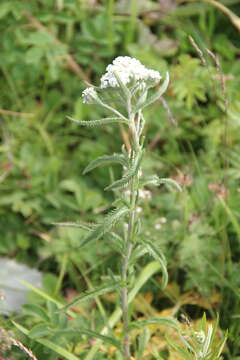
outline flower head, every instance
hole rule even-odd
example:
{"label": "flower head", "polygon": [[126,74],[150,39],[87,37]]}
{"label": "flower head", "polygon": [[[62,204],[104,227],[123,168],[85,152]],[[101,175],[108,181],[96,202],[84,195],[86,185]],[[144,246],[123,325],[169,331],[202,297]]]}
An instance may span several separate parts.
{"label": "flower head", "polygon": [[119,84],[115,74],[120,78],[121,82],[125,85],[134,85],[137,83],[142,87],[148,86],[150,87],[156,85],[160,81],[161,77],[160,73],[156,71],[151,69],[147,69],[139,60],[126,56],[120,56],[113,60],[112,64],[108,65],[106,69],[106,73],[101,77],[101,88],[115,87],[119,87]]}
{"label": "flower head", "polygon": [[98,97],[96,92],[94,88],[92,87],[88,87],[90,88],[86,88],[82,93],[83,103],[88,104],[92,104],[96,102],[97,97]]}

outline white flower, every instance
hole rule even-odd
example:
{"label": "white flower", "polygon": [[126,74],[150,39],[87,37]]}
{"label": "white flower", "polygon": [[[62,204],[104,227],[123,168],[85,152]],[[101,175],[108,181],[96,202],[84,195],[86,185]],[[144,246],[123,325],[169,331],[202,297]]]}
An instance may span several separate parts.
{"label": "white flower", "polygon": [[134,85],[138,83],[140,88],[144,89],[146,85],[150,87],[156,85],[160,81],[161,77],[160,73],[151,69],[147,69],[139,60],[126,56],[120,56],[113,60],[112,64],[108,65],[106,69],[106,73],[101,77],[101,88],[115,87],[119,87],[119,84],[115,75],[116,73],[124,85],[131,84],[129,85]]}
{"label": "white flower", "polygon": [[156,230],[160,230],[162,226],[160,225],[162,224],[156,223],[154,227],[155,227]]}
{"label": "white flower", "polygon": [[152,195],[150,191],[148,190],[139,189],[138,195],[139,193],[139,198],[142,199],[150,200]]}
{"label": "white flower", "polygon": [[96,102],[97,97],[98,97],[96,92],[94,88],[92,87],[88,87],[90,88],[86,88],[82,93],[83,103],[88,104],[92,104]]}
{"label": "white flower", "polygon": [[136,209],[136,213],[140,213],[144,210],[140,207],[137,207]]}

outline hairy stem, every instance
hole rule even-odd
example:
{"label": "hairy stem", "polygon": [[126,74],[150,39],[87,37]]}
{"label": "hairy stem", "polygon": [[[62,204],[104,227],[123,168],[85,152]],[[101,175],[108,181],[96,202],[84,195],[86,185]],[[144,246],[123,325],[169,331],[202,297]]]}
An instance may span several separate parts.
{"label": "hairy stem", "polygon": [[[130,209],[131,209],[128,221],[128,231],[125,246],[125,251],[122,260],[122,271],[121,275],[124,285],[121,292],[122,318],[123,316],[123,330],[124,334],[123,345],[124,356],[125,360],[131,360],[130,345],[128,329],[129,322],[128,295],[128,274],[129,262],[134,244],[134,232],[135,228],[136,216],[138,185],[138,174],[136,174],[131,181],[130,186]],[[134,122],[134,118],[130,116],[130,120],[132,123],[132,132],[133,130],[132,139],[132,147],[134,151],[132,149],[132,156],[134,157],[139,150],[140,152],[139,141],[139,134],[136,130]]]}

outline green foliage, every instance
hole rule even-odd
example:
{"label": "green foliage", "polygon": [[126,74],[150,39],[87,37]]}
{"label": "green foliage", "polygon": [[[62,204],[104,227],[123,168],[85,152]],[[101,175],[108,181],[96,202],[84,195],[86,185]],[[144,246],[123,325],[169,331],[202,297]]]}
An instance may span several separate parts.
{"label": "green foliage", "polygon": [[[112,127],[109,118],[100,132],[96,125],[89,131],[88,126],[100,124],[91,122],[108,116],[107,110],[97,105],[93,107],[83,106],[80,97],[85,81],[96,83],[108,63],[118,55],[135,56],[146,65],[160,71],[163,77],[168,69],[171,83],[164,97],[178,125],[174,126],[168,118],[168,112],[157,103],[145,110],[147,133],[145,142],[147,149],[143,163],[144,187],[152,191],[152,199],[148,202],[142,199],[141,206],[146,215],[141,225],[141,234],[166,255],[169,272],[169,285],[164,292],[165,297],[162,306],[158,297],[163,292],[157,276],[140,291],[142,295],[150,291],[155,298],[144,313],[159,313],[168,301],[173,306],[183,304],[180,311],[185,311],[194,318],[202,314],[204,303],[201,299],[209,299],[208,316],[214,318],[220,313],[220,324],[223,329],[230,328],[225,357],[231,359],[238,359],[239,318],[239,263],[239,201],[238,197],[239,161],[239,60],[238,31],[227,16],[206,2],[182,2],[174,7],[169,0],[163,5],[155,1],[137,2],[115,1],[74,1],[5,1],[0,2],[1,57],[0,62],[1,100],[0,191],[0,221],[1,231],[0,254],[39,268],[42,272],[54,275],[39,295],[31,293],[27,304],[17,320],[24,332],[50,317],[46,304],[47,299],[56,302],[59,308],[63,307],[69,292],[74,291],[74,298],[86,290],[88,278],[98,285],[108,268],[113,268],[114,275],[119,270],[114,254],[123,252],[123,238],[115,233],[119,220],[107,233],[102,222],[95,227],[96,219],[107,213],[106,207],[114,194],[101,191],[107,184],[117,182],[121,175],[120,168],[114,167],[110,173],[100,166],[86,176],[80,176],[84,168],[94,159],[119,150],[123,134],[130,135],[119,128],[127,123],[120,118]],[[33,350],[39,360],[62,357],[72,360],[86,357],[86,339],[71,341],[70,337],[58,345],[55,340],[22,338],[23,342]],[[115,303],[103,294],[100,305],[90,301],[79,305],[84,328],[97,329],[104,327],[106,317],[110,318]],[[182,187],[182,192],[171,192],[164,186],[155,187],[155,182],[150,180],[153,173],[157,173],[159,179],[173,180]],[[76,248],[98,228],[105,241],[94,239],[88,247]],[[194,38],[206,61],[204,66],[189,40],[189,34]],[[68,258],[59,290],[54,294],[65,254]],[[238,15],[239,1],[221,1]],[[205,48],[219,55],[221,68],[220,72]],[[139,360],[153,357],[147,344],[145,350],[139,349]],[[99,350],[96,359],[113,358],[118,357],[103,348],[102,354]],[[187,296],[187,291],[195,294],[195,304],[183,302],[181,296]],[[14,348],[6,357],[25,359],[25,355]],[[226,112],[220,74],[224,79],[228,104]],[[137,318],[141,313],[134,302],[131,313]],[[157,350],[159,358],[167,359],[168,353]],[[140,267],[145,267],[145,260],[143,256],[138,256]],[[78,120],[82,126],[68,120],[67,115]],[[84,317],[85,312],[91,316],[91,325]],[[144,336],[132,332],[133,339]],[[171,296],[171,286],[175,289],[180,288]],[[211,301],[216,292],[217,301]],[[74,63],[69,62],[69,56],[73,57]],[[150,337],[162,335],[150,333]],[[100,310],[103,305],[105,316]],[[78,313],[71,312],[71,318]],[[116,332],[122,331],[116,326]],[[121,191],[121,186],[114,193]]]}

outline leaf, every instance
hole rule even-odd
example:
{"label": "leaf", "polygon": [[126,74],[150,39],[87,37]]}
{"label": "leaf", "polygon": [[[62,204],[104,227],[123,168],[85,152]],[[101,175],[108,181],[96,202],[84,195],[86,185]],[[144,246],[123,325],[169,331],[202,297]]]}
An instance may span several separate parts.
{"label": "leaf", "polygon": [[58,223],[52,223],[52,225],[55,225],[60,227],[64,227],[79,228],[83,230],[89,231],[93,229],[89,226],[81,223],[76,223],[66,222],[60,223],[56,222]]}
{"label": "leaf", "polygon": [[[160,270],[160,266],[158,261],[153,261],[145,266],[135,281],[133,289],[129,292],[128,301],[129,305],[131,303],[144,284],[155,274]],[[102,328],[101,334],[106,334],[109,330],[109,328],[113,328],[114,326],[119,320],[121,316],[122,312],[120,307],[117,307],[113,313],[108,317],[108,321],[106,326]],[[100,339],[99,339],[94,346],[90,349],[88,353],[84,358],[84,360],[92,360],[96,358],[96,354],[102,342]]]}
{"label": "leaf", "polygon": [[168,274],[166,264],[166,260],[160,249],[153,244],[153,243],[146,240],[142,240],[142,243],[146,248],[151,256],[160,263],[163,276],[162,283],[162,287],[165,288],[167,284],[168,280]]}
{"label": "leaf", "polygon": [[79,329],[75,328],[73,329],[69,329],[53,331],[51,332],[55,335],[72,335],[81,334],[86,335],[90,337],[99,339],[116,347],[121,350],[121,344],[118,340],[113,338],[113,337],[102,335],[94,331],[86,329]]}
{"label": "leaf", "polygon": [[120,164],[123,166],[128,166],[128,163],[123,155],[119,154],[114,154],[112,155],[106,155],[99,157],[91,162],[88,166],[84,169],[83,174],[85,174],[90,171],[97,167],[102,166],[103,166],[114,163]]}
{"label": "leaf", "polygon": [[156,175],[155,175],[145,179],[141,180],[141,185],[144,186],[151,186],[151,185],[155,186],[159,186],[160,184],[164,184],[169,185],[172,187],[173,187],[179,191],[182,192],[182,189],[180,185],[174,180],[170,178],[160,178]]}
{"label": "leaf", "polygon": [[128,184],[131,179],[136,175],[140,167],[143,154],[142,150],[135,158],[131,167],[130,168],[122,178],[122,179],[116,181],[112,183],[112,184],[105,188],[105,190],[114,190],[123,187]]}
{"label": "leaf", "polygon": [[108,243],[111,243],[115,251],[119,252],[121,255],[124,247],[124,241],[119,235],[114,232],[110,232],[106,234],[107,236]]}
{"label": "leaf", "polygon": [[84,294],[79,296],[72,300],[72,301],[62,308],[57,311],[64,311],[73,306],[74,306],[79,303],[84,301],[88,301],[95,298],[96,297],[113,291],[121,287],[121,282],[119,281],[115,281],[117,282],[111,283],[109,284],[90,291],[85,292]]}
{"label": "leaf", "polygon": [[[37,339],[36,337],[35,341],[39,343],[52,350],[56,353],[68,360],[79,360],[79,358],[65,349],[58,345],[46,339]],[[13,321],[12,322],[18,329],[20,331],[27,336],[29,336],[29,330],[28,330],[19,324]]]}
{"label": "leaf", "polygon": [[127,87],[122,81],[120,77],[117,72],[113,72],[114,75],[124,95],[127,100],[131,99],[131,93],[129,89]]}
{"label": "leaf", "polygon": [[137,356],[136,360],[140,360],[144,357],[143,356],[144,351],[148,344],[151,337],[151,336],[150,332],[148,328],[144,328],[143,332],[139,335],[138,343],[138,347]]}
{"label": "leaf", "polygon": [[182,189],[180,185],[174,180],[170,178],[160,178],[158,181],[159,184],[166,184],[171,186],[178,190],[180,192],[182,192]]}
{"label": "leaf", "polygon": [[50,334],[49,329],[46,325],[47,324],[37,324],[39,325],[35,325],[30,331],[28,335],[29,337],[34,339],[36,338],[43,337]]}
{"label": "leaf", "polygon": [[89,235],[86,236],[86,237],[80,245],[80,248],[84,246],[91,241],[100,239],[105,233],[110,231],[117,221],[119,221],[121,217],[125,216],[129,211],[130,210],[126,207],[121,207],[123,208],[118,208],[105,217],[104,221],[98,225],[95,229],[91,231]]}
{"label": "leaf", "polygon": [[167,341],[170,346],[179,354],[186,360],[192,360],[192,355],[183,349],[172,341],[166,336]]}
{"label": "leaf", "polygon": [[139,110],[144,108],[148,106],[160,98],[166,90],[168,86],[169,82],[169,74],[167,71],[166,76],[166,77],[163,83],[158,90],[147,99],[145,103],[140,103],[140,104],[136,106],[136,111],[140,111]]}
{"label": "leaf", "polygon": [[123,123],[127,125],[129,125],[128,121],[119,117],[105,118],[98,120],[88,120],[90,121],[79,120],[72,118],[68,116],[67,117],[67,118],[76,123],[77,123],[82,126],[86,126],[88,127],[106,125],[116,123]]}
{"label": "leaf", "polygon": [[141,328],[148,325],[154,324],[168,326],[173,327],[173,328],[178,330],[179,326],[178,327],[178,323],[174,318],[168,317],[154,317],[144,320],[142,320],[130,323],[129,327],[129,331],[130,330],[137,328]]}
{"label": "leaf", "polygon": [[[37,288],[25,281],[22,281],[20,282],[35,293],[37,294],[47,301],[51,302],[57,305],[58,308],[60,308],[64,305],[58,301],[45,292],[44,291]],[[71,311],[68,311],[68,313],[71,317],[76,318],[77,314]]]}
{"label": "leaf", "polygon": [[24,307],[23,308],[24,312],[35,316],[45,321],[49,321],[49,318],[45,310],[41,307],[37,305],[33,304],[26,304],[22,306]]}

